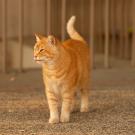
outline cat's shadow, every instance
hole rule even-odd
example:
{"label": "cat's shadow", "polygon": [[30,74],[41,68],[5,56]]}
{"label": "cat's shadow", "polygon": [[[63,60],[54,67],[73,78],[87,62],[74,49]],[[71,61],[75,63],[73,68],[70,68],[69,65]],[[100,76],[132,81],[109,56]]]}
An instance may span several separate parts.
{"label": "cat's shadow", "polygon": [[[107,105],[103,104],[99,104],[101,105],[94,106],[90,106],[89,112],[86,113],[92,113],[105,112],[109,110],[114,108],[114,105],[110,104],[105,104]],[[73,113],[73,114],[77,112],[80,112],[80,109],[77,105],[72,113]]]}
{"label": "cat's shadow", "polygon": [[96,119],[96,117],[100,116],[101,117],[105,114],[107,114],[110,110],[112,112],[114,108],[114,105],[104,105],[103,103],[103,105],[91,107],[89,111],[90,112],[80,112],[80,108],[79,107],[75,108],[75,109],[71,114],[71,123],[74,122],[72,123],[80,122],[85,120],[86,121],[93,121],[91,120]]}

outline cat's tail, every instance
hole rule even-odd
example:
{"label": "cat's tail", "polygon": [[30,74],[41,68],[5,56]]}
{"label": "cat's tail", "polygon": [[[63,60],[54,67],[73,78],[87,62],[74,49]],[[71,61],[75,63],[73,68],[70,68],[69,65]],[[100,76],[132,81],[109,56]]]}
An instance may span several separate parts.
{"label": "cat's tail", "polygon": [[71,38],[77,40],[83,41],[84,43],[84,40],[82,36],[78,33],[74,27],[74,25],[76,18],[75,16],[72,16],[67,23],[67,31],[70,37]]}

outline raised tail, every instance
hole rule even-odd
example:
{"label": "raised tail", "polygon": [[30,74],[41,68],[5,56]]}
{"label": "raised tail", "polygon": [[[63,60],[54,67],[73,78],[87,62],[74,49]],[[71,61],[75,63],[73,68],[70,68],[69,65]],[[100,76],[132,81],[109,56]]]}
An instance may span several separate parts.
{"label": "raised tail", "polygon": [[76,18],[75,16],[72,16],[67,23],[67,31],[70,37],[71,38],[77,40],[83,41],[84,43],[84,40],[82,36],[78,33],[74,27],[74,25]]}

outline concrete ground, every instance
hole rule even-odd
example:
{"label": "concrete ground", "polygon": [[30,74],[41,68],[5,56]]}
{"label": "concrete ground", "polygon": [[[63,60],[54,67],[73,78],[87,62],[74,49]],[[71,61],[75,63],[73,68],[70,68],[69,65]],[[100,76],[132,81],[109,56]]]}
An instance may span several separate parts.
{"label": "concrete ground", "polygon": [[43,85],[41,71],[39,70],[26,71],[22,74],[12,73],[5,75],[0,73],[0,135],[135,135],[135,69],[112,69],[108,70],[98,69],[94,70],[92,76],[92,80],[90,96],[90,111],[87,113],[79,113],[79,98],[77,101],[76,112],[71,114],[71,121],[68,123],[61,123],[52,125],[48,124],[49,112],[45,96],[44,95],[44,87]]}

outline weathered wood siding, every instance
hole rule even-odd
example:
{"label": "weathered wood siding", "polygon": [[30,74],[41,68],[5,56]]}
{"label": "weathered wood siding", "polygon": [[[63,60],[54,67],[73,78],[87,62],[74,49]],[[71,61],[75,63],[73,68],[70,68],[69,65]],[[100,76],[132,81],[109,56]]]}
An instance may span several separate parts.
{"label": "weathered wood siding", "polygon": [[[27,37],[33,37],[34,33],[41,33],[45,35],[49,34],[53,34],[62,39],[68,38],[66,31],[66,23],[69,18],[73,15],[77,16],[76,28],[85,38],[89,43],[93,44],[92,48],[93,48],[92,52],[93,56],[97,54],[104,54],[104,59],[103,61],[104,67],[109,67],[110,61],[109,57],[111,56],[122,59],[127,59],[131,60],[132,65],[135,65],[134,45],[135,41],[134,36],[135,25],[134,16],[135,4],[134,0],[0,0],[0,19],[1,17],[0,26],[0,41],[3,41],[3,44],[0,44],[1,46],[0,50],[1,54],[0,64],[4,71],[6,60],[5,58],[6,54],[4,53],[6,49],[5,46],[6,46],[5,39],[9,40],[14,38],[19,40],[18,45],[19,43],[18,50],[20,51],[20,55],[22,55],[23,43]],[[3,1],[6,1],[6,13],[3,13]],[[23,68],[22,61],[23,61],[21,56],[19,57],[20,69]],[[6,28],[3,24],[4,16],[5,14],[6,22]],[[22,3],[22,7],[18,6],[20,1]],[[4,29],[4,26],[7,32],[3,33]],[[22,14],[22,18],[19,16]],[[20,8],[22,8],[22,13]],[[20,23],[21,19],[23,21]],[[90,5],[93,4],[93,6]]]}

